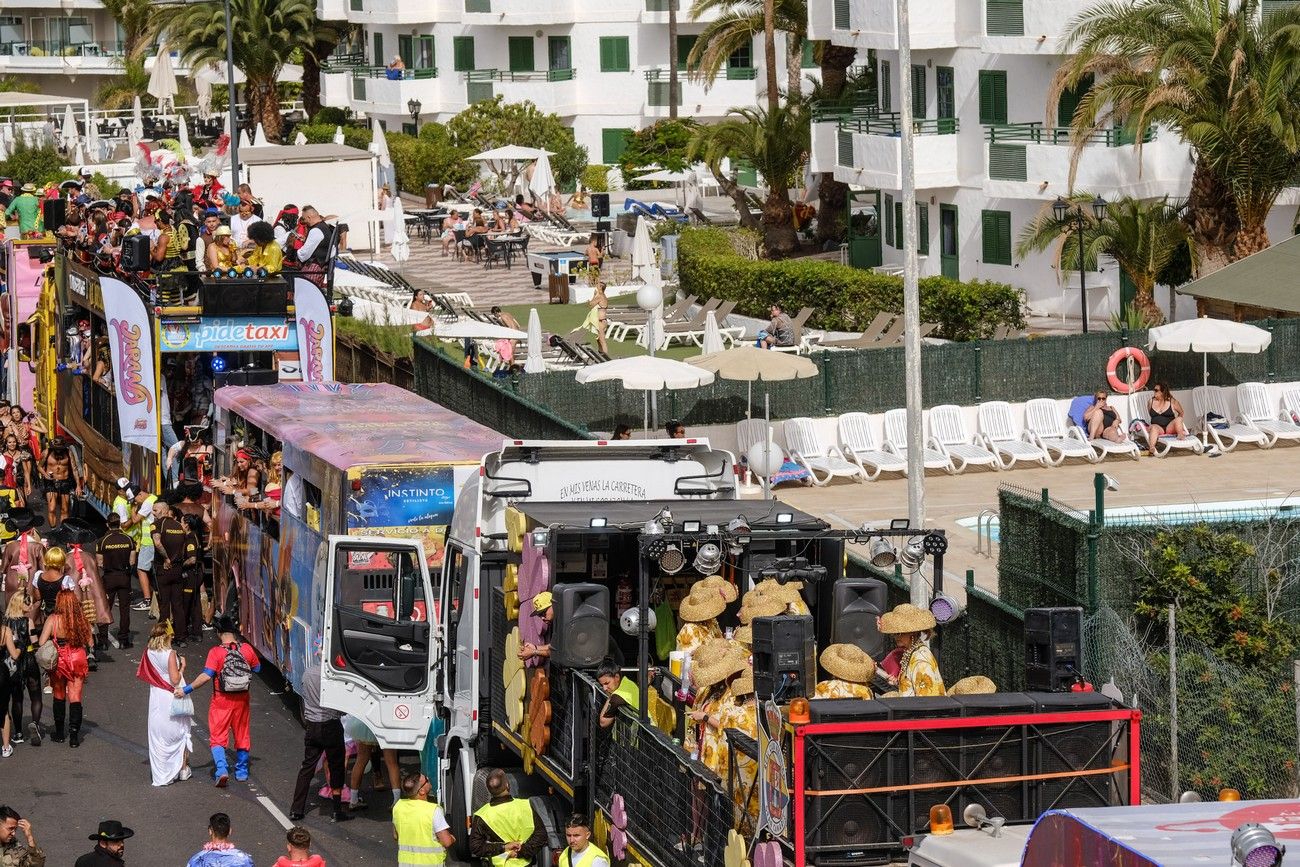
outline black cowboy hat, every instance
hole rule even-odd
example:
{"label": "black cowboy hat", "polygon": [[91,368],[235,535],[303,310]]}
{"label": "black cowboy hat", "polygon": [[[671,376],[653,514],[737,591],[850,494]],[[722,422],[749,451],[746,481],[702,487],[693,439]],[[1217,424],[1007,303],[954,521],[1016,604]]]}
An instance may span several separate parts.
{"label": "black cowboy hat", "polygon": [[98,831],[94,834],[90,835],[88,839],[95,841],[121,841],[134,836],[134,831],[116,820],[107,820],[99,823]]}
{"label": "black cowboy hat", "polygon": [[61,525],[66,541],[72,544],[88,544],[94,542],[98,539],[98,535],[86,521],[75,518],[66,518]]}
{"label": "black cowboy hat", "polygon": [[83,186],[82,180],[66,180],[60,184],[60,190],[66,190],[70,188],[79,188]]}
{"label": "black cowboy hat", "polygon": [[35,527],[39,527],[42,521],[31,509],[24,507],[9,509],[7,517],[7,522],[13,531],[22,532]]}

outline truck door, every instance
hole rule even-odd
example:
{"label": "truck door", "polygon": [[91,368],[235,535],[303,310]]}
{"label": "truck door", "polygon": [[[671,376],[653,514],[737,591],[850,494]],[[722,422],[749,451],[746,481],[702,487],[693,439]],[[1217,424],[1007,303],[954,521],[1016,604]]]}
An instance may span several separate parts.
{"label": "truck door", "polygon": [[321,705],[344,711],[364,721],[385,748],[422,749],[434,712],[437,625],[427,615],[435,610],[433,590],[421,541],[336,535],[329,537]]}

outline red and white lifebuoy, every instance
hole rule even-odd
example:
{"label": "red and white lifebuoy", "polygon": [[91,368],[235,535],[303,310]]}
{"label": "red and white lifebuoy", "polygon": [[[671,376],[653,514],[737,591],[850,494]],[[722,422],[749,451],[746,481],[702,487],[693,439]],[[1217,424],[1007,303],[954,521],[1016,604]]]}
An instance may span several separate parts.
{"label": "red and white lifebuoy", "polygon": [[[1117,350],[1109,357],[1106,369],[1107,380],[1112,390],[1119,394],[1126,395],[1141,391],[1150,379],[1151,369],[1149,358],[1141,348],[1126,346]],[[1134,382],[1126,382],[1118,373],[1120,366],[1126,362],[1137,365],[1139,372]]]}

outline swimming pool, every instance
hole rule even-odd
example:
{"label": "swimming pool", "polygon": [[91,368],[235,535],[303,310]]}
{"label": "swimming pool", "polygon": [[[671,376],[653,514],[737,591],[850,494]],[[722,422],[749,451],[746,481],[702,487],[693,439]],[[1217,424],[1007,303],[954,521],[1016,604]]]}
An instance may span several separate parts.
{"label": "swimming pool", "polygon": [[[1144,525],[1205,523],[1264,520],[1280,516],[1292,516],[1300,519],[1300,496],[1292,495],[1285,497],[1266,499],[1170,504],[1107,508],[1105,516],[1107,525],[1139,526]],[[995,515],[985,520],[992,542],[1000,542],[999,518]],[[978,515],[957,519],[958,525],[973,532],[977,531]],[[1089,516],[1086,511],[1074,510],[1069,513],[1085,522]]]}

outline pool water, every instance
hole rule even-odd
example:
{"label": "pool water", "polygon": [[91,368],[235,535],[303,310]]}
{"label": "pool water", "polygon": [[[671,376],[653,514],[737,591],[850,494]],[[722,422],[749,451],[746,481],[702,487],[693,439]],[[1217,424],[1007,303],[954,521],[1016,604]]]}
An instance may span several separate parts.
{"label": "pool water", "polygon": [[[1281,516],[1293,516],[1300,519],[1300,495],[1280,498],[1173,504],[1107,508],[1105,516],[1106,524],[1132,526],[1165,524],[1216,523],[1265,520]],[[995,543],[1000,541],[998,516],[994,515],[991,519],[986,518],[986,531]],[[978,530],[978,515],[957,519],[958,525],[973,532]],[[1087,521],[1087,512],[1075,510],[1072,514],[1082,520]]]}

